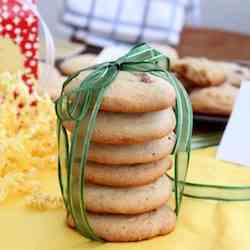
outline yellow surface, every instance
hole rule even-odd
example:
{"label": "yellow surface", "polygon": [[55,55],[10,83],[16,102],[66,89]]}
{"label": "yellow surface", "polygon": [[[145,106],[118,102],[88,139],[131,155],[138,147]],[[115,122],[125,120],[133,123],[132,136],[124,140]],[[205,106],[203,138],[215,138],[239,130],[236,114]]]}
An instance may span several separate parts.
{"label": "yellow surface", "polygon": [[[17,197],[0,206],[0,249],[7,250],[74,250],[91,249],[98,250],[143,249],[147,250],[151,249],[192,250],[250,250],[250,202],[232,203],[228,203],[209,201],[204,201],[186,198],[184,199],[180,217],[179,217],[176,230],[169,235],[135,243],[100,243],[91,241],[84,238],[73,230],[67,228],[65,224],[65,213],[62,209],[40,212],[26,208],[22,197]],[[242,184],[250,183],[250,169],[231,165],[214,160],[215,149],[212,148],[208,149],[195,151],[192,155],[191,175],[190,178],[206,178],[207,181],[213,180],[218,183],[220,179],[225,184],[232,182]],[[56,172],[47,172],[41,174],[41,178],[44,184],[44,189],[58,192]],[[215,173],[220,178],[214,178]]]}
{"label": "yellow surface", "polygon": [[21,52],[20,47],[14,43],[11,39],[5,38],[0,38],[0,73],[6,72],[15,73],[20,70],[23,70],[24,66],[24,57]]}

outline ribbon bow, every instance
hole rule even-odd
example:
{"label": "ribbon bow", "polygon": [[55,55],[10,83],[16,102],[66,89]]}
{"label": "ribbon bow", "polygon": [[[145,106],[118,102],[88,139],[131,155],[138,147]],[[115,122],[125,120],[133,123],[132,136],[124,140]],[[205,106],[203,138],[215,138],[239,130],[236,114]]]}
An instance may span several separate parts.
{"label": "ribbon bow", "polygon": [[[60,186],[66,208],[71,215],[79,232],[86,237],[96,240],[101,240],[93,231],[89,225],[86,212],[85,193],[85,170],[90,142],[91,135],[95,126],[96,117],[101,104],[105,91],[121,71],[138,72],[146,72],[166,80],[172,84],[176,92],[176,104],[175,111],[177,119],[176,132],[176,144],[173,152],[175,156],[174,178],[173,178],[175,194],[176,214],[179,212],[184,185],[189,163],[189,155],[191,147],[192,127],[192,108],[187,93],[179,81],[171,74],[166,70],[169,70],[169,59],[159,52],[146,44],[142,43],[134,47],[125,55],[114,61],[104,63],[78,71],[67,79],[64,83],[61,95],[57,100],[55,104],[56,112],[58,119],[58,141],[59,157],[58,162]],[[66,86],[84,70],[92,70],[88,76],[75,88],[66,92]],[[79,140],[79,135],[80,123],[89,114],[85,133],[84,140]],[[68,120],[74,121],[75,125],[70,140],[68,134],[62,123]],[[75,162],[75,152],[77,147],[82,147],[82,153],[79,167]],[[166,67],[160,67],[159,65]]]}

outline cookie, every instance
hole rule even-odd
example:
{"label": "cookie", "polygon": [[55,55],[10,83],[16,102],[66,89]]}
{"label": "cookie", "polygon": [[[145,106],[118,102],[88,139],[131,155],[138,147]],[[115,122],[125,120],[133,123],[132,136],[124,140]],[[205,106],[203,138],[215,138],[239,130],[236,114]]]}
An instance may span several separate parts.
{"label": "cookie", "polygon": [[217,115],[229,115],[231,112],[233,108],[234,102],[238,93],[239,89],[229,84],[226,83],[222,85],[204,88],[195,89],[191,92],[190,96],[194,112]]}
{"label": "cookie", "polygon": [[39,62],[39,79],[37,87],[37,90],[38,94],[47,94],[54,100],[60,96],[61,91],[65,78],[62,76],[60,74],[57,69],[49,65],[42,62]]}
{"label": "cookie", "polygon": [[166,56],[170,59],[170,63],[171,65],[173,61],[174,63],[179,57],[178,52],[174,48],[167,45],[156,43],[150,43],[151,46]]}
{"label": "cookie", "polygon": [[221,64],[224,69],[226,77],[226,81],[232,85],[236,87],[240,87],[241,81],[246,80],[250,81],[250,69],[246,67],[244,67],[235,63],[231,63],[223,62]]}
{"label": "cookie", "polygon": [[[105,111],[114,112],[137,113],[144,112],[150,112],[157,111],[169,108],[174,106],[176,98],[175,91],[173,87],[170,83],[165,80],[155,76],[150,75],[147,73],[136,73],[121,71],[116,78],[109,87],[104,95],[103,101],[101,106],[101,110]],[[83,72],[76,78],[64,89],[66,93],[71,90],[75,88],[90,72],[86,71],[87,72]]]}
{"label": "cookie", "polygon": [[205,58],[195,58],[187,57],[176,61],[171,69],[175,72],[181,77],[190,81],[195,86],[201,86],[199,87],[208,86],[219,85],[225,82],[225,73],[220,63],[209,60]]}
{"label": "cookie", "polygon": [[[108,241],[117,242],[126,242],[143,240],[148,239],[154,237],[158,235],[164,235],[169,233],[174,230],[176,223],[176,217],[174,212],[168,206],[164,206],[160,208],[153,211],[141,214],[135,215],[122,215],[104,214],[100,214],[88,213],[88,218],[90,225],[98,236]],[[72,217],[68,215],[67,218],[67,223],[70,227],[74,228],[75,226]]]}
{"label": "cookie", "polygon": [[177,75],[178,80],[179,80],[187,92],[188,93],[190,93],[194,88],[194,86],[192,82],[188,80],[183,78],[179,75]]}
{"label": "cookie", "polygon": [[[115,165],[132,164],[147,163],[159,160],[165,157],[171,153],[175,145],[175,141],[176,137],[172,131],[168,136],[142,144],[120,145],[103,144],[91,143],[89,149],[88,160],[98,163]],[[79,159],[81,158],[82,148],[78,146],[76,149],[76,158]]]}
{"label": "cookie", "polygon": [[154,181],[164,174],[168,170],[172,167],[172,159],[168,156],[161,160],[146,164],[122,165],[105,165],[92,162],[88,162],[86,169],[85,179],[89,182],[100,185],[120,187],[129,187],[145,185]]}
{"label": "cookie", "polygon": [[[171,108],[164,110],[155,112],[145,113],[136,113],[132,114],[126,113],[99,112],[97,116],[95,128],[92,136],[91,141],[98,143],[111,144],[133,144],[146,142],[152,140],[161,138],[167,135],[175,129],[176,122],[175,114]],[[83,120],[80,133],[83,137],[86,129],[86,122],[88,121],[89,117],[87,119]],[[74,127],[74,122],[64,122],[64,126],[71,131]]]}
{"label": "cookie", "polygon": [[79,70],[86,68],[95,64],[96,56],[97,55],[92,54],[88,53],[90,54],[86,54],[75,56],[65,60],[61,63],[60,63],[59,67],[62,73],[66,75],[70,75],[73,74]]}
{"label": "cookie", "polygon": [[135,187],[114,187],[97,185],[89,183],[86,183],[85,198],[86,196],[86,207],[89,212],[101,213],[124,214],[135,214],[147,212],[160,207],[168,201],[171,195],[172,191],[172,187],[171,182],[167,176],[163,175],[155,181],[149,184],[141,186]]}

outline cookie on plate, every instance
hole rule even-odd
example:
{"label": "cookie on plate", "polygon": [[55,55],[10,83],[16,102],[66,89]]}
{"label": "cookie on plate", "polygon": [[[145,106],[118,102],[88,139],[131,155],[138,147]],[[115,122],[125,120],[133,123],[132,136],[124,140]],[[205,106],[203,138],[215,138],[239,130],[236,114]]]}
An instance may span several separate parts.
{"label": "cookie on plate", "polygon": [[[134,73],[122,71],[120,71],[116,78],[109,87],[104,95],[103,101],[100,109],[104,111],[115,112],[131,113],[150,112],[157,111],[169,108],[174,106],[176,98],[175,91],[173,87],[170,83],[165,80],[155,76],[150,75],[147,73]],[[75,79],[65,88],[65,93],[73,89],[80,84],[80,82],[91,72],[87,71],[83,72]]]}
{"label": "cookie on plate", "polygon": [[184,79],[186,79],[191,82],[194,86],[201,86],[199,87],[208,86],[219,85],[223,83],[225,80],[225,73],[221,64],[207,59],[205,58],[195,58],[187,57],[176,61],[171,69],[175,72],[181,77]]}
{"label": "cookie on plate", "polygon": [[204,88],[195,89],[191,92],[190,96],[194,112],[217,115],[229,115],[232,111],[235,100],[238,93],[239,89],[227,83],[224,84],[220,86],[215,86]]}
{"label": "cookie on plate", "polygon": [[172,167],[172,159],[168,156],[161,160],[150,163],[145,164],[123,165],[105,165],[92,162],[87,162],[85,177],[88,182],[100,185],[119,187],[129,187],[145,185],[150,183],[154,181],[164,174],[168,170]]}
{"label": "cookie on plate", "polygon": [[90,54],[85,54],[76,56],[66,59],[61,63],[60,63],[59,67],[62,73],[66,75],[70,75],[82,69],[86,68],[95,64],[96,56],[97,55],[92,54],[88,53]]}
{"label": "cookie on plate", "polygon": [[126,214],[135,214],[147,212],[160,207],[168,201],[172,192],[172,187],[171,182],[167,176],[163,175],[155,181],[150,183],[146,185],[134,187],[114,187],[97,185],[89,183],[86,184],[85,194],[86,200],[86,205],[87,211],[98,213]]}
{"label": "cookie on plate", "polygon": [[[103,144],[91,143],[89,149],[88,160],[91,161],[103,164],[119,165],[128,164],[132,164],[147,163],[159,160],[163,158],[172,153],[172,151],[175,145],[176,136],[172,131],[170,134],[160,139],[155,140],[145,143],[126,145],[119,145]],[[82,149],[80,143],[81,142],[78,138],[79,142],[79,145],[76,150],[76,157],[80,160]]]}
{"label": "cookie on plate", "polygon": [[[121,113],[103,112],[99,112],[96,119],[96,122],[91,141],[98,143],[109,144],[133,144],[146,142],[152,140],[161,138],[167,135],[174,130],[176,124],[176,120],[174,111],[170,108],[165,110],[155,112],[143,113]],[[88,118],[82,121],[80,134],[83,136],[86,129],[86,123],[90,117],[86,117]],[[64,122],[64,126],[71,131],[74,127],[74,122]]]}
{"label": "cookie on plate", "polygon": [[250,69],[248,68],[235,63],[222,62],[221,64],[224,69],[226,77],[226,81],[232,85],[238,87],[240,87],[241,81],[246,80],[250,81]]}
{"label": "cookie on plate", "polygon": [[[160,208],[146,213],[134,215],[125,215],[103,214],[88,213],[88,218],[90,225],[98,236],[108,241],[117,242],[126,242],[143,240],[151,238],[160,235],[164,235],[169,233],[174,230],[176,223],[176,218],[175,214],[171,208],[164,206]],[[71,216],[67,214],[67,224],[74,229],[75,225]]]}

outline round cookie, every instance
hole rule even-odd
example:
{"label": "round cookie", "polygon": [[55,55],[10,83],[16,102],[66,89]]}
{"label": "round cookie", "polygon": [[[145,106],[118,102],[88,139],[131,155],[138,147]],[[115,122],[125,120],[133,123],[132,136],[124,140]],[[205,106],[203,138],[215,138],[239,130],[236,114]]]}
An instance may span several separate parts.
{"label": "round cookie", "polygon": [[146,164],[124,165],[104,165],[91,162],[87,162],[86,172],[85,175],[85,179],[89,182],[100,185],[120,187],[128,187],[145,185],[154,181],[164,174],[168,170],[172,167],[172,159],[168,156],[161,160]]}
{"label": "round cookie", "polygon": [[[147,163],[159,160],[172,153],[172,151],[175,145],[175,141],[176,137],[172,131],[168,136],[142,144],[120,145],[103,144],[91,143],[89,149],[88,160],[91,161],[103,164],[119,165],[126,164],[132,164]],[[79,146],[76,149],[76,157],[80,160],[82,150]]]}
{"label": "round cookie", "polygon": [[250,69],[246,67],[244,67],[235,63],[231,63],[223,62],[221,64],[224,69],[226,77],[226,81],[232,85],[236,87],[240,87],[241,81],[244,80],[250,80]]}
{"label": "round cookie", "polygon": [[176,61],[171,69],[175,72],[181,77],[191,82],[195,86],[201,86],[199,87],[206,86],[218,85],[222,84],[225,80],[225,73],[220,63],[209,60],[205,58],[195,58],[187,57]]}
{"label": "round cookie", "polygon": [[171,64],[176,61],[179,57],[177,52],[174,48],[167,45],[156,43],[150,43],[151,46],[166,56],[170,59],[170,64]]}
{"label": "round cookie", "polygon": [[[133,113],[135,114],[123,113],[99,112],[97,116],[95,128],[92,135],[91,141],[98,143],[109,144],[133,144],[146,142],[152,140],[161,138],[167,135],[174,130],[176,124],[176,120],[174,111],[170,108],[165,110],[155,112],[145,113]],[[64,126],[68,129],[72,131],[74,127],[74,122],[64,122]],[[87,119],[82,122],[81,131],[80,133],[83,137],[86,127],[86,123]]]}
{"label": "round cookie", "polygon": [[169,200],[170,196],[172,192],[172,186],[170,181],[167,176],[163,175],[155,181],[149,184],[143,186],[133,187],[115,187],[95,185],[87,182],[85,191],[86,203],[86,207],[89,212],[101,213],[124,214],[135,214],[142,213],[153,210],[160,207]]}
{"label": "round cookie", "polygon": [[[147,112],[151,112],[166,109],[175,105],[175,101],[176,97],[174,88],[170,83],[165,80],[155,76],[150,75],[147,73],[136,73],[121,71],[116,78],[109,87],[104,95],[102,104],[100,109],[104,111],[115,112],[134,113]],[[68,85],[65,89],[66,93],[71,90],[78,86],[80,82],[91,72],[87,71],[83,72]]]}
{"label": "round cookie", "polygon": [[[124,215],[102,214],[98,214],[88,213],[88,218],[90,225],[98,236],[108,241],[117,242],[126,242],[143,240],[148,239],[154,237],[158,235],[164,235],[169,233],[174,230],[176,223],[176,217],[174,212],[168,206],[164,206],[160,208],[146,213],[135,215]],[[75,228],[74,222],[71,216],[67,215],[67,223],[70,227]]]}
{"label": "round cookie", "polygon": [[218,86],[209,87],[205,88],[195,89],[191,92],[190,96],[194,112],[209,114],[218,115],[229,115],[231,112],[233,108],[234,102],[238,93],[239,89],[229,84],[225,83],[224,85]]}
{"label": "round cookie", "polygon": [[63,74],[68,75],[74,74],[76,72],[82,69],[86,68],[95,64],[96,56],[97,55],[92,54],[88,53],[90,54],[85,54],[72,57],[68,59],[65,59],[59,66],[60,69]]}

